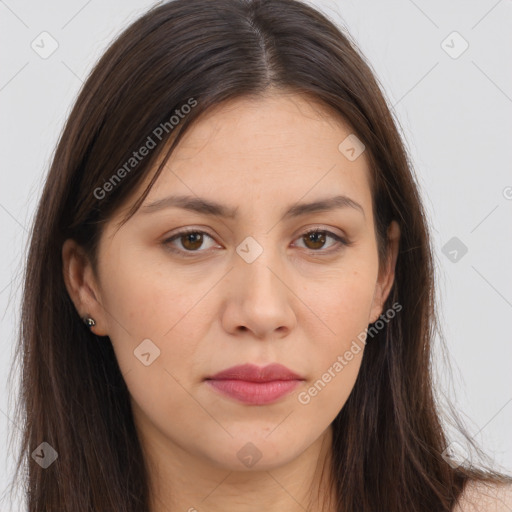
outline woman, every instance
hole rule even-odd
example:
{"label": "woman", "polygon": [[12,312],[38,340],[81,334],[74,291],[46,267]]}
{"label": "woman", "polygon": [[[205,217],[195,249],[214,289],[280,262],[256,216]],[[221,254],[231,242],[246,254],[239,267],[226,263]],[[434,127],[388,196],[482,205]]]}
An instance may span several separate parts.
{"label": "woman", "polygon": [[21,406],[26,428],[19,462],[28,464],[28,511],[303,511],[455,511],[512,509],[508,477],[453,460],[433,396],[430,369],[430,346],[435,326],[433,264],[425,215],[403,145],[375,78],[353,44],[323,15],[296,0],[176,0],[154,8],[128,28],[110,47],[86,81],[61,136],[35,219],[26,275],[20,350],[23,368]]}

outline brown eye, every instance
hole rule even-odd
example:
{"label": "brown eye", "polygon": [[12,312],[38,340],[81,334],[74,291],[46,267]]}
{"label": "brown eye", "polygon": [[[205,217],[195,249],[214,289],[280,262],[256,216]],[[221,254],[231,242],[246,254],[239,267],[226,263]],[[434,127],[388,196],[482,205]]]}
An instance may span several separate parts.
{"label": "brown eye", "polygon": [[198,230],[190,230],[182,231],[163,241],[163,245],[174,252],[180,253],[185,255],[188,253],[204,253],[208,249],[212,247],[212,245],[204,247],[204,244],[210,239],[213,243],[213,238],[208,233]]}
{"label": "brown eye", "polygon": [[[349,246],[350,244],[347,240],[327,230],[314,229],[307,232],[302,235],[301,239],[307,249],[309,249],[314,252],[322,253],[326,252],[330,252],[330,249],[336,250],[336,246]],[[325,245],[328,239],[334,240],[334,242],[329,245],[325,249]]]}
{"label": "brown eye", "polygon": [[[325,243],[326,239],[325,232],[318,231],[314,231],[303,235],[303,239],[307,247],[311,249],[321,249]],[[313,245],[308,245],[310,243]]]}
{"label": "brown eye", "polygon": [[203,238],[202,233],[198,232],[191,232],[180,236],[180,240],[182,241],[182,246],[187,250],[195,250],[200,248],[203,242]]}

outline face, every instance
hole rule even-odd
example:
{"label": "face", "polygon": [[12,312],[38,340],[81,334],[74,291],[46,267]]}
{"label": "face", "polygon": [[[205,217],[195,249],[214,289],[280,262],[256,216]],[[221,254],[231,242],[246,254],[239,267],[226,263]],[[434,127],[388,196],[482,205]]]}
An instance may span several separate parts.
{"label": "face", "polygon": [[[367,157],[364,152],[354,160],[338,148],[351,132],[349,127],[318,104],[297,95],[278,95],[257,99],[241,99],[224,104],[204,116],[184,137],[138,212],[117,232],[116,227],[130,204],[108,223],[99,245],[97,276],[85,264],[82,282],[67,285],[78,309],[96,319],[95,333],[109,336],[131,396],[136,424],[143,438],[157,446],[172,446],[177,457],[185,453],[228,470],[272,469],[296,458],[324,434],[345,403],[355,383],[364,350],[364,332],[370,322],[377,320],[393,280],[394,255],[389,270],[379,270]],[[276,363],[284,366],[297,377],[284,382],[285,375],[260,374],[267,383],[246,382],[252,378],[243,374],[226,379],[207,380],[217,373],[238,365],[251,364],[261,368]],[[172,196],[188,196],[220,205],[227,212],[183,208],[168,199]],[[337,197],[345,196],[324,209],[304,208],[300,206]],[[64,245],[65,261],[72,261],[72,245]],[[262,457],[251,467],[250,456]]]}

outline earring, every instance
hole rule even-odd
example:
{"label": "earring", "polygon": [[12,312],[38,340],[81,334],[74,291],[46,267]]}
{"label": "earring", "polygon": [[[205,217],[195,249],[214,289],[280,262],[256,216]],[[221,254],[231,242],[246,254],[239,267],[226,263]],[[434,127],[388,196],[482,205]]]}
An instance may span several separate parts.
{"label": "earring", "polygon": [[96,325],[96,324],[95,320],[91,317],[89,316],[87,316],[83,318],[84,323],[90,328]]}

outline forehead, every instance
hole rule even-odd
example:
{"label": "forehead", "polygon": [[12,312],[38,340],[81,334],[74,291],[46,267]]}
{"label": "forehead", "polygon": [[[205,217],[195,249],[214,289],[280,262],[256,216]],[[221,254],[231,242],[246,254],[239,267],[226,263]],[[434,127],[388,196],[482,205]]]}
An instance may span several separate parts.
{"label": "forehead", "polygon": [[335,190],[340,193],[354,192],[362,198],[369,192],[368,162],[364,153],[351,161],[342,150],[346,140],[354,136],[350,127],[341,116],[319,102],[305,95],[286,93],[275,93],[261,97],[243,97],[220,104],[204,114],[186,132],[168,161],[164,170],[152,189],[147,200],[153,199],[163,192],[158,189],[167,188],[177,189],[202,195],[207,192],[222,193],[222,189],[251,189],[253,194],[278,188],[284,200],[284,195],[299,198],[310,191],[320,193]]}
{"label": "forehead", "polygon": [[211,150],[222,148],[225,155],[256,156],[250,150],[259,150],[263,157],[269,154],[275,156],[283,154],[290,158],[288,149],[298,151],[306,141],[308,149],[335,143],[341,135],[351,134],[350,128],[341,116],[309,95],[285,92],[275,92],[255,97],[242,97],[227,101],[215,106],[202,115],[184,136],[173,156],[174,161],[190,156],[191,152],[206,146]]}

